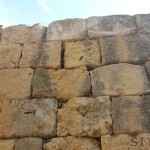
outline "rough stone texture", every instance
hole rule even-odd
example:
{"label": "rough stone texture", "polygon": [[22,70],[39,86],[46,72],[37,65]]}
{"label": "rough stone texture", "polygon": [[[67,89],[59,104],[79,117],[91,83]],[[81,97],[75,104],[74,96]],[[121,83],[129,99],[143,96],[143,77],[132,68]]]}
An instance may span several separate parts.
{"label": "rough stone texture", "polygon": [[50,23],[46,34],[46,41],[53,40],[73,40],[73,39],[75,40],[84,39],[86,35],[86,24],[85,20],[81,19],[67,19],[69,20],[64,20],[52,22],[51,25]]}
{"label": "rough stone texture", "polygon": [[15,43],[15,44],[17,43],[22,44],[28,42],[37,42],[41,41],[44,36],[45,32],[45,30],[46,28],[39,25],[39,24],[35,24],[37,25],[29,26],[23,25],[11,26],[7,28],[4,28],[2,31],[1,42],[4,43],[8,44],[9,43]]}
{"label": "rough stone texture", "polygon": [[84,68],[80,68],[69,70],[62,69],[55,71],[57,70],[47,69],[38,69],[36,70],[34,75],[32,84],[33,88],[33,94],[32,92],[33,97],[39,98],[42,97],[54,97],[63,100],[67,100],[74,97],[79,96],[89,95],[90,89],[90,77],[88,71],[83,67]]}
{"label": "rough stone texture", "polygon": [[141,66],[122,63],[119,64],[111,65],[98,68],[90,72],[91,76],[92,87],[92,91],[94,96],[103,96],[107,95],[111,96],[126,95],[141,95],[149,92],[150,91],[150,87],[148,79],[146,73],[145,68],[142,66]]}
{"label": "rough stone texture", "polygon": [[146,62],[146,61],[150,60],[150,35],[138,34],[134,34],[134,35],[118,37],[107,37],[101,38],[100,42],[101,44],[102,61],[103,65],[114,63],[125,62],[137,64],[141,64]]}
{"label": "rough stone texture", "polygon": [[14,138],[31,136],[32,137],[52,137],[56,135],[56,121],[57,105],[57,101],[54,99],[47,98],[49,99],[42,99],[36,100],[38,99],[28,100],[1,100],[0,103],[0,138]]}
{"label": "rough stone texture", "polygon": [[113,128],[113,133],[116,134],[120,134],[124,133],[135,134],[147,132],[150,132],[150,128],[149,123],[150,125],[150,117],[149,119],[150,113],[150,96],[143,97],[137,96],[124,96],[126,97],[121,97],[113,98],[112,101],[112,110]]}
{"label": "rough stone texture", "polygon": [[33,73],[33,70],[29,68],[27,69],[6,69],[0,70],[0,100],[5,99],[22,99],[31,97],[31,85]]}
{"label": "rough stone texture", "polygon": [[147,138],[150,138],[150,134],[146,133],[148,134],[144,133],[146,134],[140,134],[136,136],[131,136],[126,134],[122,134],[117,136],[113,136],[107,135],[102,137],[101,141],[102,145],[102,150],[149,150],[149,142]]}
{"label": "rough stone texture", "polygon": [[77,136],[82,136],[95,137],[99,137],[103,135],[110,134],[111,134],[112,130],[111,128],[112,124],[112,120],[110,114],[110,101],[109,97],[105,96],[103,97],[94,98],[84,97],[77,97],[70,100],[69,101],[64,107],[64,108],[58,110],[58,119],[57,132],[57,136],[70,136],[68,135]]}
{"label": "rough stone texture", "polygon": [[14,150],[15,146],[15,140],[2,140],[1,138],[0,143],[0,150]]}
{"label": "rough stone texture", "polygon": [[42,139],[38,138],[22,138],[24,139],[17,140],[15,144],[15,150],[42,150]]}
{"label": "rough stone texture", "polygon": [[24,44],[22,58],[21,58],[19,66],[22,67],[28,67],[37,68],[41,67],[46,68],[59,69],[61,66],[61,41],[49,41],[51,42],[47,42],[42,46],[37,43],[26,43]]}
{"label": "rough stone texture", "polygon": [[140,31],[138,32],[145,33],[150,33],[150,14],[141,14],[139,15],[135,15],[135,18],[138,30]]}
{"label": "rough stone texture", "polygon": [[96,40],[88,40],[84,41],[70,42],[65,42],[64,45],[65,50],[64,59],[64,64],[65,68],[75,68],[83,66],[87,66],[89,69],[93,69],[99,67],[101,63],[100,49],[99,42]]}
{"label": "rough stone texture", "polygon": [[92,17],[88,18],[87,23],[88,21],[88,36],[93,38],[100,37],[108,36],[123,35],[127,35],[135,32],[136,31],[136,27],[134,22],[134,18],[132,16],[124,15],[116,15],[118,16],[113,15],[115,16],[98,17]]}
{"label": "rough stone texture", "polygon": [[87,138],[83,138],[67,137],[64,138],[62,137],[58,138],[56,138],[51,140],[49,143],[45,144],[43,148],[45,149],[43,150],[100,150],[99,144],[95,139]]}
{"label": "rough stone texture", "polygon": [[18,45],[20,44],[15,44],[5,45],[1,44],[3,45],[0,45],[0,69],[15,68],[17,68],[19,66],[19,62],[21,55],[22,50],[22,46]]}
{"label": "rough stone texture", "polygon": [[150,81],[150,61],[149,61],[145,63],[145,68],[149,79]]}

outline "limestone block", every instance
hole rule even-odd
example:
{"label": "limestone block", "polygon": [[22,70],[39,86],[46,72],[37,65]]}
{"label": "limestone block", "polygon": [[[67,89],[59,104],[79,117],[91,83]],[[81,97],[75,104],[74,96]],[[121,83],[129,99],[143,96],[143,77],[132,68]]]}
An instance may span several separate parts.
{"label": "limestone block", "polygon": [[91,17],[87,19],[88,36],[92,38],[99,37],[110,36],[121,35],[128,35],[135,32],[136,31],[136,27],[134,22],[134,18],[132,16],[124,15],[115,15],[113,16],[96,17]]}
{"label": "limestone block", "polygon": [[90,92],[90,77],[88,71],[83,67],[84,68],[79,68],[70,70],[62,69],[55,71],[57,70],[47,69],[37,69],[35,72],[32,83],[33,89],[33,94],[32,92],[33,97],[39,98],[42,97],[52,97],[60,99],[65,101],[77,96],[82,96],[86,95],[88,96]]}
{"label": "limestone block", "polygon": [[134,34],[134,35],[118,37],[105,37],[100,39],[101,47],[102,62],[104,65],[109,64],[123,62],[125,62],[137,64],[142,64],[149,60],[150,60],[150,35],[138,34]]}
{"label": "limestone block", "polygon": [[113,133],[111,128],[112,124],[112,120],[110,114],[110,100],[108,96],[104,96],[104,97],[91,98],[87,97],[77,97],[69,100],[69,101],[64,107],[64,108],[58,110],[58,119],[57,132],[57,136],[70,136],[68,135],[75,136],[96,137],[98,137],[104,135]]}
{"label": "limestone block", "polygon": [[135,19],[137,26],[137,27],[139,31],[139,32],[146,33],[150,33],[150,14],[137,14],[139,15],[135,15]]}
{"label": "limestone block", "polygon": [[126,134],[122,134],[117,136],[113,136],[107,135],[102,137],[101,139],[102,149],[105,150],[149,150],[149,142],[150,134],[146,133],[142,133],[144,134],[140,134],[136,136],[131,136]]}
{"label": "limestone block", "polygon": [[108,95],[112,96],[125,95],[141,95],[149,92],[150,90],[150,86],[146,73],[145,68],[142,66],[128,64],[124,63],[119,63],[121,64],[110,65],[98,68],[92,71],[90,71],[91,77],[92,87],[92,91],[94,96],[103,96]]}
{"label": "limestone block", "polygon": [[70,137],[66,137],[62,138],[64,137],[56,138],[52,139],[51,141],[43,146],[44,150],[100,150],[99,144],[95,139],[89,138],[83,138],[79,137],[77,138],[69,136]]}
{"label": "limestone block", "polygon": [[124,133],[135,134],[147,132],[150,132],[150,125],[149,127],[150,121],[149,117],[150,115],[150,96],[145,96],[147,97],[141,96],[126,96],[122,97],[112,98],[112,112],[113,126],[113,130],[114,134],[120,134]]}
{"label": "limestone block", "polygon": [[1,100],[0,103],[0,130],[0,138],[9,138],[28,137],[26,136],[35,137],[41,137],[45,138],[48,137],[52,137],[56,135],[56,121],[57,105],[57,101],[54,99],[46,98],[48,99],[34,99],[30,100],[24,99],[26,100]]}
{"label": "limestone block", "polygon": [[87,66],[89,69],[93,69],[99,67],[101,63],[100,49],[99,42],[96,40],[88,40],[84,41],[70,42],[65,42],[64,45],[65,51],[64,58],[64,62],[65,68],[75,68],[83,66]]}
{"label": "limestone block", "polygon": [[19,66],[22,67],[29,67],[36,68],[41,67],[46,68],[59,69],[61,66],[61,41],[49,41],[51,42],[47,42],[42,46],[41,46],[37,43],[25,43],[23,47],[23,51],[22,58],[21,58]]}
{"label": "limestone block", "polygon": [[15,144],[15,150],[42,150],[42,139],[38,138],[22,138],[24,139],[17,140]]}
{"label": "limestone block", "polygon": [[14,150],[15,146],[15,140],[11,139],[13,140],[3,140],[5,139],[2,140],[1,138],[0,143],[0,150]]}
{"label": "limestone block", "polygon": [[1,44],[0,47],[0,69],[14,68],[18,68],[19,66],[19,62],[21,55],[22,50],[22,46],[21,46],[18,44],[8,44],[10,45],[3,44],[5,45]]}
{"label": "limestone block", "polygon": [[46,41],[55,40],[73,40],[73,39],[75,40],[84,39],[86,35],[86,23],[84,19],[68,19],[66,20],[57,21],[50,23],[52,24],[49,24],[46,34]]}
{"label": "limestone block", "polygon": [[29,68],[25,69],[6,69],[0,70],[0,100],[5,99],[22,99],[31,97],[31,85],[33,73],[33,70]]}
{"label": "limestone block", "polygon": [[22,44],[28,42],[40,42],[44,36],[46,28],[39,25],[39,24],[35,24],[37,25],[29,26],[23,25],[11,26],[7,28],[4,28],[2,31],[1,42],[4,43],[8,44],[9,43]]}

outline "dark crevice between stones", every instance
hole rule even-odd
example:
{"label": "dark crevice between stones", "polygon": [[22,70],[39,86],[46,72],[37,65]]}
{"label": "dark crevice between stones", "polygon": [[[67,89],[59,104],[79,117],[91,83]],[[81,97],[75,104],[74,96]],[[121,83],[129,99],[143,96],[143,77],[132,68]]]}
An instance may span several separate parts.
{"label": "dark crevice between stones", "polygon": [[61,50],[61,61],[60,59],[61,63],[61,69],[64,69],[64,58],[65,50],[64,43],[62,41]]}
{"label": "dark crevice between stones", "polygon": [[112,97],[110,97],[110,114],[112,121],[112,128],[111,126],[112,130],[111,128],[112,131],[112,135],[114,135],[113,126],[113,122],[112,109]]}
{"label": "dark crevice between stones", "polygon": [[93,93],[92,90],[93,92],[92,87],[92,79],[90,71],[89,70],[90,83],[90,88],[89,95],[87,96],[92,97],[94,97]]}
{"label": "dark crevice between stones", "polygon": [[99,46],[100,58],[100,62],[98,63],[102,64],[103,60],[102,62],[103,57],[102,59],[101,45],[101,40],[97,40]]}
{"label": "dark crevice between stones", "polygon": [[34,69],[32,78],[31,83],[31,87],[30,91],[31,91],[30,95],[31,99],[35,98],[33,96],[33,83],[35,72],[35,71]]}
{"label": "dark crevice between stones", "polygon": [[100,150],[102,150],[102,140],[101,137],[99,141],[101,142],[99,144]]}
{"label": "dark crevice between stones", "polygon": [[19,67],[20,63],[20,62],[23,56],[23,50],[24,44],[20,44],[21,48],[22,46],[20,57],[18,63],[18,68],[21,68]]}
{"label": "dark crevice between stones", "polygon": [[57,100],[58,103],[57,106],[56,119],[56,128],[55,133],[56,131],[55,137],[57,137],[57,133],[58,121],[58,113],[59,105],[59,101]]}

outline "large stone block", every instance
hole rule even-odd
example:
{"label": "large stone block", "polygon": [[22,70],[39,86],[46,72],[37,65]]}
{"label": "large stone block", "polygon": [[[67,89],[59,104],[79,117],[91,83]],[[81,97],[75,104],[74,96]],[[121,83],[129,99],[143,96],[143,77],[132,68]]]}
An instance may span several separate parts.
{"label": "large stone block", "polygon": [[150,142],[149,143],[150,135],[150,134],[146,133],[142,133],[144,134],[140,134],[135,136],[131,136],[126,134],[122,134],[117,136],[113,136],[107,135],[102,137],[101,142],[102,146],[102,150],[149,150]]}
{"label": "large stone block", "polygon": [[3,140],[5,139],[2,140],[1,138],[0,143],[0,150],[14,150],[15,146],[15,140],[11,139],[13,140]]}
{"label": "large stone block", "polygon": [[99,42],[96,40],[88,40],[84,41],[70,42],[65,42],[64,45],[65,50],[64,59],[64,64],[65,68],[75,68],[83,66],[87,66],[90,69],[96,68],[100,66],[101,62],[100,49]]}
{"label": "large stone block", "polygon": [[40,44],[36,43],[25,43],[23,47],[23,51],[19,66],[22,67],[28,67],[37,68],[41,67],[46,68],[59,69],[61,66],[61,41],[49,41],[51,42],[46,42],[42,47]]}
{"label": "large stone block", "polygon": [[150,33],[150,14],[137,14],[139,15],[135,15],[135,19],[137,26],[137,27],[139,31],[139,32],[146,33]]}
{"label": "large stone block", "polygon": [[69,70],[62,69],[55,71],[57,70],[47,69],[38,69],[36,70],[34,75],[32,84],[33,88],[33,94],[32,92],[33,97],[39,98],[42,97],[54,97],[63,100],[69,100],[69,99],[74,97],[81,96],[89,95],[90,91],[90,77],[88,71],[85,69],[87,68],[79,68],[75,69]]}
{"label": "large stone block", "polygon": [[102,62],[104,65],[109,64],[123,62],[125,62],[137,64],[142,64],[149,60],[150,60],[150,35],[138,34],[134,34],[134,35],[118,37],[105,37],[100,39],[101,47]]}
{"label": "large stone block", "polygon": [[149,119],[150,113],[150,96],[145,96],[147,97],[141,96],[124,96],[126,97],[121,97],[113,98],[112,101],[112,110],[113,128],[113,133],[116,134],[120,134],[124,133],[135,134],[141,133],[150,132],[150,125],[149,127],[150,121],[150,117]]}
{"label": "large stone block", "polygon": [[55,40],[73,40],[73,39],[75,40],[84,39],[86,35],[86,23],[84,19],[67,19],[69,20],[64,20],[52,22],[51,25],[50,23],[46,34],[46,41]]}
{"label": "large stone block", "polygon": [[98,68],[92,71],[90,71],[91,77],[92,87],[92,91],[94,96],[103,96],[108,95],[112,96],[125,95],[140,95],[148,93],[150,90],[150,86],[146,73],[145,68],[142,66],[128,64],[122,63],[120,64],[110,65]]}
{"label": "large stone block", "polygon": [[1,44],[0,47],[0,69],[14,68],[18,68],[19,66],[19,61],[21,57],[22,48],[23,47],[18,44],[14,44],[6,45]]}
{"label": "large stone block", "polygon": [[64,137],[62,137],[53,139],[48,143],[44,145],[43,149],[46,150],[100,150],[99,143],[99,142],[94,139],[90,138],[83,138],[79,137],[77,138],[69,136],[69,137],[62,138]]}
{"label": "large stone block", "polygon": [[2,31],[1,42],[4,43],[8,44],[9,43],[22,44],[28,42],[40,42],[44,36],[46,28],[39,25],[39,24],[35,24],[37,25],[29,26],[23,25],[11,26],[7,28],[4,28]]}
{"label": "large stone block", "polygon": [[29,69],[8,69],[0,70],[0,100],[3,99],[19,99],[30,98],[31,96],[31,85],[33,73],[33,70],[28,68]]}
{"label": "large stone block", "polygon": [[110,134],[112,133],[112,127],[111,129],[112,124],[112,120],[110,114],[110,101],[109,97],[105,96],[103,97],[92,98],[86,97],[77,97],[70,100],[69,101],[64,107],[64,108],[58,110],[58,119],[57,132],[57,136],[70,136],[68,135],[75,136],[96,137],[99,137],[103,135]]}
{"label": "large stone block", "polygon": [[49,99],[42,99],[36,100],[38,99],[28,100],[1,100],[0,103],[0,138],[7,138],[30,137],[44,137],[42,138],[48,137],[52,137],[56,135],[56,121],[57,105],[57,101],[54,99],[47,98]]}
{"label": "large stone block", "polygon": [[115,16],[98,17],[91,17],[87,19],[88,36],[93,38],[98,37],[114,36],[117,35],[128,35],[135,32],[136,31],[136,27],[134,22],[134,18],[132,16],[124,15],[116,15],[118,16],[113,15]]}
{"label": "large stone block", "polygon": [[22,138],[24,139],[17,140],[15,144],[15,150],[42,150],[42,139],[38,138]]}

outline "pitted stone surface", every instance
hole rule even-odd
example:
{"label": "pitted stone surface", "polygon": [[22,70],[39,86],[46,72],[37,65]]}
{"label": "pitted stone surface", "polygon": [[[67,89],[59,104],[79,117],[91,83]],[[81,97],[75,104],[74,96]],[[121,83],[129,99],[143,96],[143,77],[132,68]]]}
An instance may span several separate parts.
{"label": "pitted stone surface", "polygon": [[30,98],[31,96],[31,85],[33,74],[33,69],[27,68],[25,69],[6,69],[0,70],[0,100],[5,99],[19,99]]}
{"label": "pitted stone surface", "polygon": [[124,134],[122,133],[131,134],[137,134],[141,133],[150,132],[150,126],[149,128],[150,120],[149,118],[150,112],[149,113],[150,107],[150,96],[146,96],[146,98],[143,96],[123,96],[125,97],[112,98],[112,112],[113,126],[113,130],[114,134]]}
{"label": "pitted stone surface", "polygon": [[109,95],[109,96],[128,95],[140,95],[148,93],[150,90],[150,86],[145,69],[143,66],[127,64],[125,63],[119,63],[121,64],[110,65],[98,68],[91,71],[90,70],[92,86],[92,91],[94,96],[105,96]]}
{"label": "pitted stone surface", "polygon": [[150,60],[150,36],[145,34],[133,34],[135,35],[126,36],[118,37],[120,36],[114,37],[105,37],[100,39],[101,46],[101,50],[102,60],[103,65],[123,62],[137,64],[142,64],[149,60]]}
{"label": "pitted stone surface", "polygon": [[136,29],[135,23],[134,22],[134,18],[132,16],[124,15],[116,15],[112,16],[98,17],[91,17],[87,19],[88,36],[92,38],[108,36],[114,36],[118,35],[122,36],[124,35],[128,35],[132,33],[135,33]]}
{"label": "pitted stone surface", "polygon": [[0,139],[0,150],[14,150],[15,146],[15,140],[11,139],[13,140],[8,140]]}
{"label": "pitted stone surface", "polygon": [[112,120],[110,114],[110,101],[109,97],[105,96],[103,97],[94,98],[84,97],[77,97],[70,100],[69,101],[64,107],[64,108],[58,110],[58,119],[57,132],[57,136],[70,136],[68,135],[74,136],[78,136],[95,137],[99,137],[103,135],[110,134],[111,134],[112,130],[111,128],[112,124]]}
{"label": "pitted stone surface", "polygon": [[11,26],[7,28],[5,28],[2,30],[1,43],[9,44],[12,43],[17,44],[15,43],[19,44],[23,44],[29,42],[40,42],[44,36],[46,28],[39,25],[39,24],[35,24],[37,25],[29,26],[23,25]]}
{"label": "pitted stone surface", "polygon": [[20,100],[1,100],[0,103],[0,130],[0,138],[7,138],[30,137],[54,137],[56,134],[56,117],[57,109],[58,105],[56,100],[54,99],[46,98],[48,99],[44,99]]}
{"label": "pitted stone surface", "polygon": [[32,93],[33,97],[39,98],[42,97],[54,97],[61,100],[66,101],[70,99],[71,98],[79,96],[88,96],[90,93],[90,78],[89,73],[86,69],[86,68],[83,67],[81,68],[74,69],[70,70],[62,69],[55,71],[57,70],[47,69],[38,69],[36,70],[34,75],[32,84],[33,88],[33,92]]}
{"label": "pitted stone surface", "polygon": [[73,39],[75,40],[84,39],[86,35],[86,23],[84,19],[67,19],[69,20],[64,20],[52,22],[53,23],[49,24],[48,29],[46,35],[46,41],[55,40],[73,40]]}
{"label": "pitted stone surface", "polygon": [[64,45],[65,50],[64,59],[64,64],[65,68],[75,68],[83,66],[87,66],[87,68],[92,69],[99,67],[101,64],[100,48],[99,43],[97,40],[84,40],[86,41],[69,42],[65,42]]}
{"label": "pitted stone surface", "polygon": [[22,138],[24,139],[17,140],[15,144],[15,150],[42,150],[42,139],[38,138]]}
{"label": "pitted stone surface", "polygon": [[19,67],[19,63],[21,55],[22,50],[22,46],[18,44],[8,44],[10,45],[4,44],[0,44],[0,69],[16,68],[17,68]]}
{"label": "pitted stone surface", "polygon": [[23,47],[23,51],[22,58],[21,58],[19,66],[21,67],[25,67],[40,68],[40,67],[45,68],[59,69],[61,65],[61,41],[48,41],[50,42],[45,42],[42,47],[40,44],[36,43],[25,43]]}
{"label": "pitted stone surface", "polygon": [[43,150],[100,150],[99,144],[98,141],[94,140],[96,139],[86,138],[80,138],[82,137],[78,138],[80,137],[77,138],[69,136],[70,137],[65,137],[65,138],[63,137],[52,139],[49,143],[45,144],[43,148],[45,149]]}

